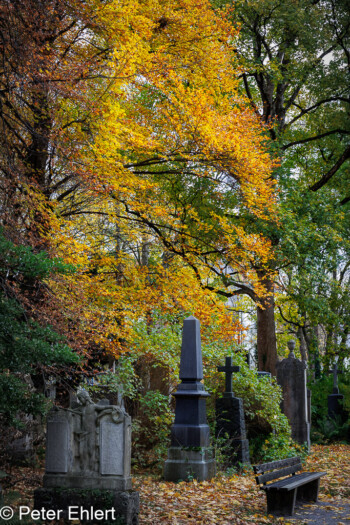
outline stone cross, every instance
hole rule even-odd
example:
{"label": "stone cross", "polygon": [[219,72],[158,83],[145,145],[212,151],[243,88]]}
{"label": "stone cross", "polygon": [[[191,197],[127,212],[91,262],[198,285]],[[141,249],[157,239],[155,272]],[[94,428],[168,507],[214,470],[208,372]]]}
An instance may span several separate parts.
{"label": "stone cross", "polygon": [[332,373],[333,375],[333,393],[335,394],[339,394],[338,381],[338,374],[342,374],[344,372],[340,370],[339,370],[336,362],[334,366],[335,367],[327,372],[328,374]]}
{"label": "stone cross", "polygon": [[233,373],[241,371],[239,366],[233,366],[232,363],[232,357],[226,357],[225,362],[225,366],[220,366],[216,368],[220,372],[225,372],[225,391],[224,396],[227,397],[233,397],[232,384],[232,377]]}

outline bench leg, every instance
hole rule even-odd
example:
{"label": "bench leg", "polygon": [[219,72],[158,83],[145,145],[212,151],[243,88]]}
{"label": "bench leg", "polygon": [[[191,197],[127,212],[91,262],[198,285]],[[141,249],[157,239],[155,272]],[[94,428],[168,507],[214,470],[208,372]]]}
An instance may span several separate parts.
{"label": "bench leg", "polygon": [[270,490],[266,491],[267,501],[267,510],[268,514],[283,516],[290,516],[294,514],[295,505],[296,499],[296,489],[289,491],[284,491]]}
{"label": "bench leg", "polygon": [[319,488],[320,482],[320,478],[317,479],[312,481],[311,482],[299,487],[297,490],[297,500],[312,501],[316,502],[318,499]]}

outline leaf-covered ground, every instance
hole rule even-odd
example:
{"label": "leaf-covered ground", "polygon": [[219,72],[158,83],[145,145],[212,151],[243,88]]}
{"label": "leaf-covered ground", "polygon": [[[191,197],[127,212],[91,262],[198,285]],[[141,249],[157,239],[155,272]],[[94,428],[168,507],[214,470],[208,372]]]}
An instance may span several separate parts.
{"label": "leaf-covered ground", "polygon": [[[266,514],[266,497],[264,491],[259,491],[252,471],[243,476],[237,475],[229,476],[219,475],[212,481],[199,483],[195,481],[189,482],[171,483],[162,481],[154,475],[136,475],[133,479],[134,489],[140,492],[141,505],[140,514],[140,525],[192,525],[248,525],[264,523],[274,525],[279,523],[300,525],[305,524],[323,524],[350,525],[350,445],[317,446],[313,446],[304,469],[311,471],[327,471],[327,476],[321,478],[320,501],[321,505],[304,505],[294,518],[276,518]],[[13,506],[26,505],[32,507],[32,491],[41,484],[43,471],[26,468],[13,468],[10,477],[11,485],[7,489],[5,495],[5,503]]]}
{"label": "leaf-covered ground", "polygon": [[[264,492],[258,489],[253,473],[243,476],[236,475],[229,477],[219,476],[212,481],[199,483],[195,482],[165,483],[148,477],[136,478],[134,485],[136,489],[140,491],[141,501],[140,525],[155,525],[159,524],[180,525],[200,524],[205,525],[215,524],[226,525],[232,524],[247,525],[262,523],[274,524],[283,523],[292,523],[299,524],[311,522],[306,520],[275,518],[266,514],[266,497]],[[343,516],[350,507],[350,445],[334,445],[332,446],[313,446],[311,454],[308,458],[304,470],[315,471],[328,471],[327,476],[321,478],[320,501],[328,503],[327,507],[338,509],[338,504],[345,505],[344,510],[339,513],[340,519],[334,523],[350,523],[350,514]]]}

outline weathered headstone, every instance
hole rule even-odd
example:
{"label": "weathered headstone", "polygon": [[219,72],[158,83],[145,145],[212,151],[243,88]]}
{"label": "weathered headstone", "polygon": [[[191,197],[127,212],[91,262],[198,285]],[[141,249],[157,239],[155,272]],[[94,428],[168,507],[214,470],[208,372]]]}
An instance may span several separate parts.
{"label": "weathered headstone", "polygon": [[271,381],[271,374],[270,372],[262,371],[258,371],[257,373],[258,379],[265,378]]}
{"label": "weathered headstone", "polygon": [[332,369],[328,373],[333,375],[333,389],[332,393],[328,397],[328,415],[333,419],[337,419],[338,417],[342,420],[346,419],[345,418],[345,414],[344,409],[342,403],[344,396],[339,392],[338,381],[338,375],[344,373],[338,369],[337,363],[335,363]]}
{"label": "weathered headstone", "polygon": [[182,381],[174,395],[176,400],[175,421],[171,429],[171,446],[168,451],[168,458],[165,463],[164,472],[164,478],[168,481],[175,481],[193,479],[201,481],[209,479],[215,475],[216,467],[212,451],[210,447],[210,435],[206,417],[206,399],[209,394],[205,391],[204,386],[201,382],[203,375],[199,320],[193,317],[184,320],[180,366],[180,372],[179,376]]}
{"label": "weathered headstone", "polygon": [[307,363],[298,359],[294,356],[295,341],[288,341],[288,347],[290,351],[288,358],[277,363],[277,382],[282,387],[283,399],[281,407],[282,411],[287,417],[291,426],[292,438],[300,444],[307,444],[308,448],[310,447],[310,422],[309,417],[307,384],[306,373]]}
{"label": "weathered headstone", "polygon": [[34,430],[38,425],[38,418],[35,418],[31,415],[23,414],[18,414],[18,418],[22,426],[22,429],[17,430],[8,443],[6,450],[7,455],[11,457],[11,461],[15,464],[20,464],[23,462],[27,462],[34,457]]}
{"label": "weathered headstone", "polygon": [[59,509],[65,514],[61,515],[67,518],[70,506],[79,505],[84,509],[93,506],[97,509],[105,502],[109,501],[109,506],[117,519],[123,518],[126,525],[134,525],[138,523],[139,494],[132,490],[130,473],[131,455],[131,419],[122,406],[110,405],[107,399],[94,404],[86,391],[82,390],[78,394],[78,406],[67,409],[53,408],[47,417],[47,434],[46,463],[44,481],[44,488],[35,491],[35,508]]}
{"label": "weathered headstone", "polygon": [[227,438],[227,445],[225,454],[230,465],[235,466],[239,464],[250,464],[249,447],[249,442],[246,437],[246,433],[243,404],[243,400],[234,396],[232,389],[232,373],[240,371],[240,366],[232,366],[232,357],[226,357],[225,366],[219,366],[217,371],[225,372],[225,391],[222,398],[216,399],[216,437],[220,437]]}
{"label": "weathered headstone", "polygon": [[53,401],[56,399],[56,386],[57,382],[55,377],[53,376],[48,376],[50,377],[46,380],[45,381],[45,393],[46,397],[47,397]]}

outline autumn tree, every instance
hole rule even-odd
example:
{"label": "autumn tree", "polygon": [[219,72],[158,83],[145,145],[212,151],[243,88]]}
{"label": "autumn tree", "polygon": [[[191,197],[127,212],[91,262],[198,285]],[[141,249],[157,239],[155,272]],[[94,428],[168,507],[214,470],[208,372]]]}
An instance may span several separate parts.
{"label": "autumn tree", "polygon": [[[90,274],[85,274],[80,282],[86,290],[95,290],[97,305],[105,322],[110,319],[109,328],[101,330],[113,335],[107,344],[117,352],[121,350],[120,343],[132,324],[130,316],[146,315],[146,311],[137,310],[144,285],[146,294],[153,294],[169,267],[176,273],[169,276],[171,285],[164,300],[171,303],[188,278],[197,291],[199,284],[212,297],[222,276],[233,270],[256,281],[250,262],[256,257],[267,260],[271,244],[245,227],[244,215],[265,218],[274,216],[274,182],[270,180],[271,158],[266,152],[260,122],[237,91],[238,71],[232,63],[231,43],[238,33],[224,18],[220,20],[208,5],[189,1],[176,11],[176,3],[168,3],[166,14],[163,5],[149,11],[141,5],[143,24],[149,23],[149,37],[142,42],[142,55],[133,59],[132,65],[138,73],[126,80],[119,73],[121,58],[117,45],[108,66],[113,79],[94,119],[94,125],[87,135],[72,125],[75,135],[81,138],[79,163],[86,171],[82,178],[84,201],[73,202],[69,210],[59,203],[57,209],[64,238],[59,234],[58,253],[66,253],[70,238],[78,231],[82,242],[80,252],[85,254],[85,266],[95,265],[94,285]],[[141,262],[135,269],[132,265],[132,254],[121,246],[143,246],[142,259],[147,259],[146,252],[155,240],[162,243],[157,266],[148,267]],[[127,295],[129,302],[118,300],[119,320],[116,324],[116,311],[106,315],[104,308],[110,308],[115,298]],[[115,17],[103,18],[109,34],[119,36],[113,29]],[[98,292],[103,281],[105,286],[103,297]],[[257,286],[256,294],[263,294],[264,288]],[[194,18],[199,20],[196,30],[192,23]],[[131,302],[134,306],[130,308],[130,294],[136,292]],[[114,332],[125,335],[118,338]],[[87,302],[92,300],[89,292]]]}
{"label": "autumn tree", "polygon": [[[5,235],[17,245],[33,246],[34,253],[44,249],[50,257],[57,256],[78,269],[75,273],[52,273],[32,280],[25,292],[26,312],[43,325],[50,319],[60,333],[66,334],[72,347],[99,358],[105,351],[117,357],[128,349],[136,320],[149,319],[158,308],[180,314],[191,310],[209,324],[213,315],[219,320],[218,338],[221,326],[232,324],[226,331],[226,337],[234,337],[237,329],[215,292],[227,295],[221,284],[233,272],[256,284],[255,293],[260,296],[265,291],[251,270],[253,261],[269,261],[271,242],[250,228],[251,217],[261,220],[274,219],[275,185],[270,176],[273,164],[265,146],[261,123],[238,90],[239,65],[232,60],[232,49],[237,38],[237,31],[227,20],[225,13],[218,17],[208,3],[191,0],[149,4],[125,1],[99,2],[14,0],[2,5],[0,18],[2,35],[1,108],[2,139],[0,147],[1,191],[4,196],[1,217]],[[140,247],[142,254],[139,265],[135,256]],[[57,299],[55,305],[48,300],[51,295]]]}
{"label": "autumn tree", "polygon": [[[267,266],[256,264],[255,268],[260,281],[269,291],[268,296],[258,305],[257,312],[259,369],[275,372],[277,353],[274,314],[274,294],[278,272],[293,264],[301,264],[308,273],[312,259],[315,275],[319,253],[320,238],[323,238],[324,254],[330,237],[341,242],[336,230],[343,212],[338,205],[346,206],[348,200],[346,186],[349,152],[349,128],[347,115],[349,107],[349,10],[346,2],[302,0],[296,2],[252,1],[235,3],[232,17],[240,26],[240,34],[235,53],[242,63],[241,88],[249,99],[251,107],[266,126],[272,151],[281,160],[281,167],[274,171],[274,178],[278,184],[281,208],[279,226],[269,221],[256,221],[252,228],[269,238],[274,250],[274,256]],[[237,286],[236,293],[245,292],[254,300],[254,290],[246,284],[231,283]],[[332,225],[330,230],[328,217],[332,214]],[[222,1],[214,5],[223,5]]]}

